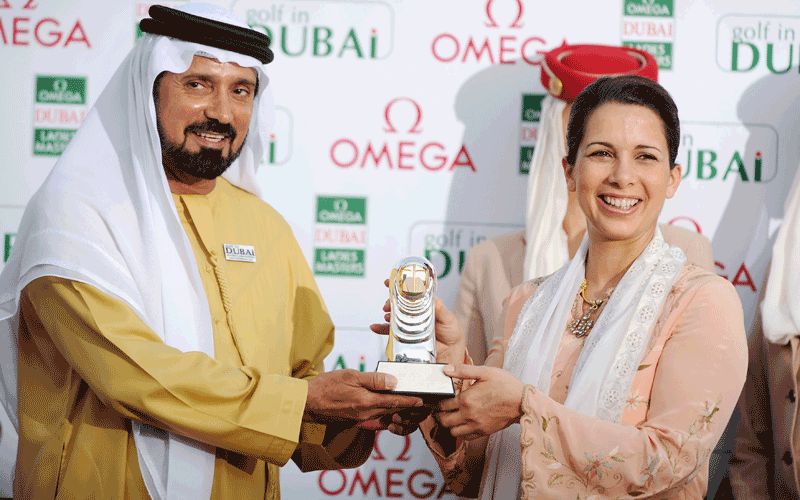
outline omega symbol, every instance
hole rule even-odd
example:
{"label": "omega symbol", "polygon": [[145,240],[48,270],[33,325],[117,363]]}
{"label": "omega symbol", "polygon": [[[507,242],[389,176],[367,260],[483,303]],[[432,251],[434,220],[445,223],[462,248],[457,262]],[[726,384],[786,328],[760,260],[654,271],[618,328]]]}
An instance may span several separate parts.
{"label": "omega symbol", "polygon": [[419,128],[422,118],[422,112],[421,108],[417,102],[410,98],[404,97],[400,97],[394,99],[387,104],[384,114],[387,127],[382,130],[387,133],[397,133],[397,130],[394,126],[390,118],[390,110],[395,104],[401,101],[405,101],[409,102],[414,106],[414,110],[416,114],[416,118],[412,126],[409,128],[408,133],[413,134],[418,134],[423,130]]}
{"label": "omega symbol", "polygon": [[698,234],[702,234],[701,225],[700,227],[699,223],[692,218],[687,216],[678,216],[671,219],[668,223],[668,225],[673,225],[677,222],[682,221],[686,221],[694,226],[695,230]]}
{"label": "omega symbol", "polygon": [[335,212],[342,212],[346,211],[348,207],[348,203],[347,200],[343,199],[338,199],[333,201],[333,208]]}
{"label": "omega symbol", "polygon": [[67,91],[66,90],[68,86],[68,82],[64,79],[56,79],[53,83],[53,87],[54,91],[59,92]]}
{"label": "omega symbol", "polygon": [[[524,25],[520,22],[523,15],[523,7],[522,0],[515,0],[517,5],[517,17],[513,21],[508,27],[511,28],[522,28]],[[494,0],[488,0],[486,4],[486,13],[488,21],[485,23],[486,27],[495,28],[499,27],[493,17],[490,9],[491,5]]]}

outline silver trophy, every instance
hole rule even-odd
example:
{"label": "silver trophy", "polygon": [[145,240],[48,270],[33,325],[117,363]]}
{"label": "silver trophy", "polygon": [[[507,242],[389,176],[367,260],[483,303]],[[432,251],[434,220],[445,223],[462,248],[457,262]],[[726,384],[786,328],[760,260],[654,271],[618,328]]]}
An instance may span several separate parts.
{"label": "silver trophy", "polygon": [[436,363],[435,319],[435,303],[437,282],[435,269],[426,258],[412,256],[400,260],[393,268],[389,282],[391,311],[389,341],[386,350],[388,361],[379,362],[377,371],[394,375],[398,380],[398,384],[392,392],[425,396],[450,397],[455,395],[452,379],[444,374],[443,369],[445,365]]}

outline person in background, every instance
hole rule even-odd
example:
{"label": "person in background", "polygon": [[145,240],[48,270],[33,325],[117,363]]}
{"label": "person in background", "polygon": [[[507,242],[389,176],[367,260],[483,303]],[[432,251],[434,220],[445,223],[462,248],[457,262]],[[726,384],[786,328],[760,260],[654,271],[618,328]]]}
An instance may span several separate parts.
{"label": "person in background", "polygon": [[758,308],[749,335],[750,362],[745,385],[738,404],[741,417],[735,438],[734,450],[729,463],[731,487],[735,498],[742,500],[778,499],[787,500],[800,498],[800,430],[798,426],[798,375],[800,371],[800,302],[796,296],[800,287],[800,268],[798,262],[800,241],[800,175],[796,175],[793,186],[785,205],[784,218],[773,248],[771,263],[765,276]]}
{"label": "person in background", "polygon": [[[639,75],[657,81],[658,65],[649,53],[632,48],[595,45],[564,45],[547,53],[542,64],[541,81],[549,93],[543,101],[536,146],[530,166],[525,230],[502,235],[485,241],[472,248],[465,262],[452,309],[466,335],[469,352],[476,364],[483,364],[496,332],[503,331],[503,304],[512,289],[525,281],[554,272],[574,255],[586,231],[586,222],[574,194],[567,190],[560,161],[566,154],[565,139],[568,116],[575,97],[587,86],[601,76],[626,74]],[[715,271],[710,242],[706,237],[680,227],[660,224],[665,241],[681,248],[689,260],[710,271]]]}

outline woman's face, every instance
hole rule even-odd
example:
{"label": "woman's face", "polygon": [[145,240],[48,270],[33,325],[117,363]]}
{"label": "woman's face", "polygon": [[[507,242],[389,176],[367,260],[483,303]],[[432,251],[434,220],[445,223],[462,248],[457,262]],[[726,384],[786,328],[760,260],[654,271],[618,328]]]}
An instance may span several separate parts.
{"label": "woman's face", "polygon": [[670,169],[668,147],[663,123],[659,115],[648,107],[607,101],[589,115],[574,167],[563,161],[568,189],[576,194],[580,207],[586,216],[590,236],[608,240],[620,241],[649,240],[654,231],[665,199],[673,196],[681,180],[681,166]]}

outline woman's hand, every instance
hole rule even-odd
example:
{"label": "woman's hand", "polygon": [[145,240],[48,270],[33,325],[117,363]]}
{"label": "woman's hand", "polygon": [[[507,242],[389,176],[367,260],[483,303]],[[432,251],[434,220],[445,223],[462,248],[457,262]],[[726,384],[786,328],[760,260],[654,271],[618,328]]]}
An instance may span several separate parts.
{"label": "woman's hand", "polygon": [[435,302],[435,329],[437,356],[437,363],[458,364],[463,364],[465,360],[466,348],[466,342],[460,326],[454,314],[445,307],[441,299],[437,298]]}
{"label": "woman's hand", "polygon": [[[435,302],[435,329],[437,356],[437,363],[443,363],[460,364],[464,362],[466,351],[466,343],[459,324],[452,312],[446,308],[441,300],[437,298]],[[369,325],[373,332],[383,335],[389,335],[389,323]],[[385,321],[390,321],[391,303],[388,299],[383,307]],[[390,286],[388,278],[384,283],[386,287]]]}
{"label": "woman's hand", "polygon": [[473,439],[490,435],[520,421],[524,384],[509,372],[498,368],[479,366],[460,365],[444,367],[445,374],[454,378],[475,380],[473,384],[454,398],[442,401],[439,406],[440,411],[433,415],[441,425],[449,429],[453,436]]}

